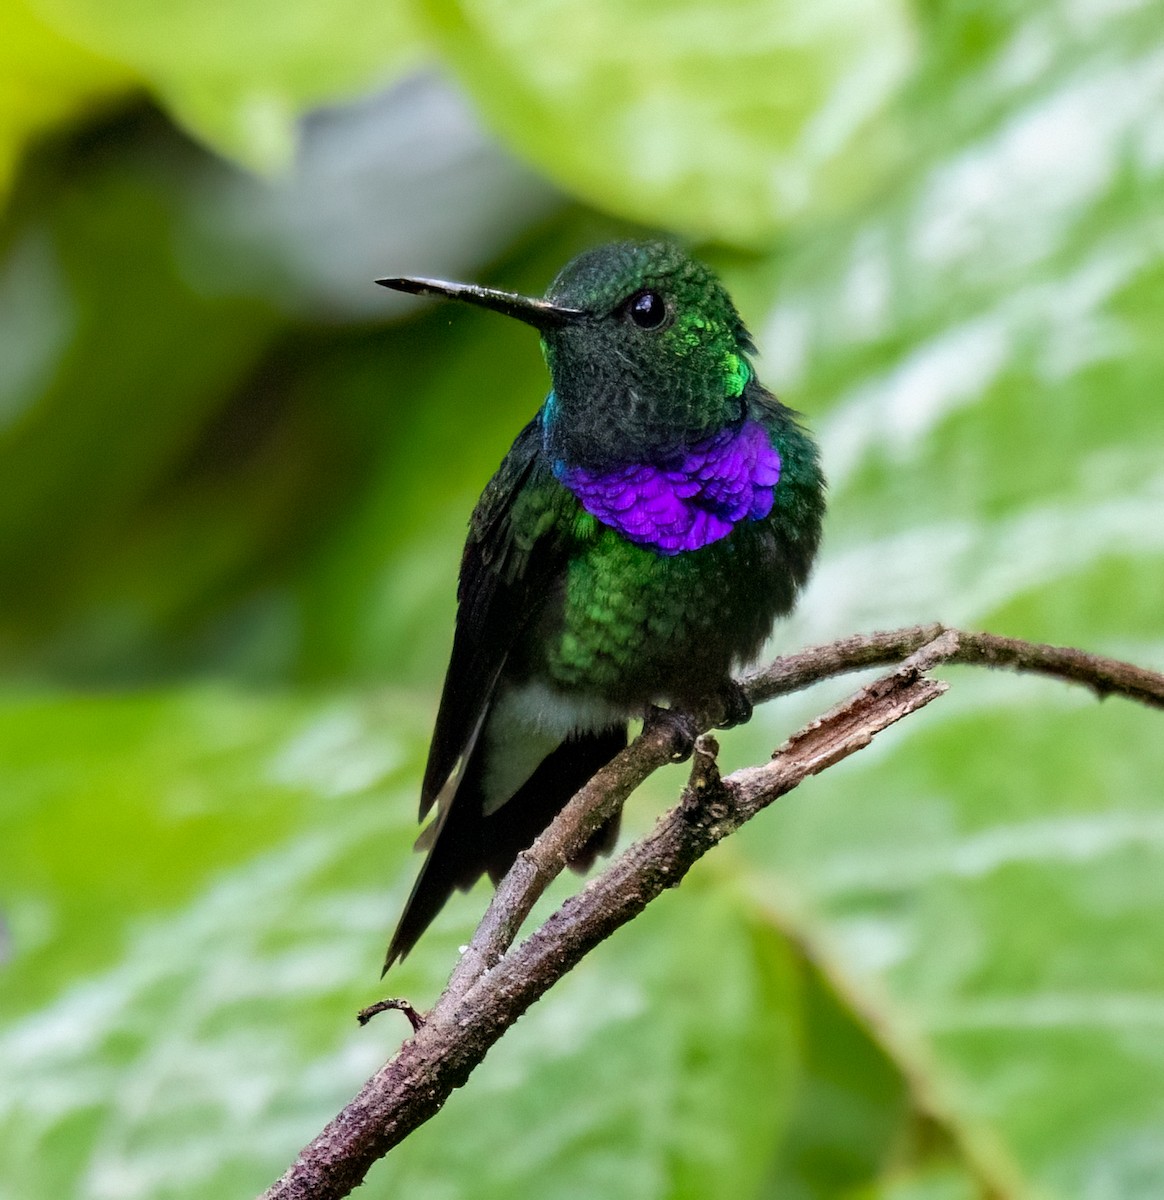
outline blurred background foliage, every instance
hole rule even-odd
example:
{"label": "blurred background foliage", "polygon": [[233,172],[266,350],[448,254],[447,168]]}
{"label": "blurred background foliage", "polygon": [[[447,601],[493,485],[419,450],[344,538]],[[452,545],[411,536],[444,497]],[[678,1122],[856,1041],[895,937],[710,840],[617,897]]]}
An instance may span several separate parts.
{"label": "blurred background foliage", "polygon": [[[416,788],[451,633],[457,555],[473,499],[547,386],[533,336],[485,313],[426,308],[373,287],[377,274],[418,271],[541,291],[562,261],[593,242],[651,228],[683,236],[723,273],[758,338],[762,375],[819,433],[833,490],[818,574],[775,648],[932,618],[1164,664],[1164,13],[1159,0],[659,1],[416,0],[416,4],[305,0],[0,0],[0,1199],[246,1196],[264,1187],[405,1034],[390,1017],[357,1031],[351,1014],[374,997],[384,940],[412,881]],[[442,1114],[371,1173],[367,1195],[906,1200],[1164,1195],[1164,744],[1158,715],[1028,680],[960,672],[951,696],[772,810],[588,961],[516,1027]],[[487,899],[482,888],[452,905],[389,986],[426,1004]],[[727,765],[758,760],[839,688],[770,706],[724,742]],[[672,772],[629,803],[628,830],[643,830],[681,777]]]}

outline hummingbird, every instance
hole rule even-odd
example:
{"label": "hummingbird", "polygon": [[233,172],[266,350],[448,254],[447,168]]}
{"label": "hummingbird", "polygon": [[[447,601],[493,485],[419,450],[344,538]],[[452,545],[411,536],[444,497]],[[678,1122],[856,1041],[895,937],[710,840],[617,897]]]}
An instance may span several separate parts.
{"label": "hummingbird", "polygon": [[[486,872],[495,885],[579,788],[628,744],[628,723],[661,702],[680,707],[721,698],[726,726],[747,719],[751,708],[731,672],[756,657],[777,619],[791,610],[816,556],[826,499],[817,446],[796,415],[758,382],[751,359],[756,347],[725,289],[713,272],[670,241],[622,241],[589,249],[565,265],[541,299],[474,285],[416,277],[377,279],[389,289],[462,301],[515,318],[538,330],[551,388],[488,482],[472,514],[461,562],[453,646],[420,793],[420,819],[437,810],[416,844],[428,854],[388,947],[384,972],[409,952],[455,889],[467,890]],[[615,844],[618,816],[596,832],[571,865],[583,871]]]}

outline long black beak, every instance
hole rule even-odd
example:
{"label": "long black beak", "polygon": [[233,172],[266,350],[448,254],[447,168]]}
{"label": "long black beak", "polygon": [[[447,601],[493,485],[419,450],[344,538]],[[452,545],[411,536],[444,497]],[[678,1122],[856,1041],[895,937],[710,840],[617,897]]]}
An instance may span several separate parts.
{"label": "long black beak", "polygon": [[376,280],[377,284],[406,293],[435,295],[465,302],[499,312],[529,324],[540,330],[554,329],[585,318],[584,311],[557,306],[547,301],[474,285],[414,277],[390,277]]}

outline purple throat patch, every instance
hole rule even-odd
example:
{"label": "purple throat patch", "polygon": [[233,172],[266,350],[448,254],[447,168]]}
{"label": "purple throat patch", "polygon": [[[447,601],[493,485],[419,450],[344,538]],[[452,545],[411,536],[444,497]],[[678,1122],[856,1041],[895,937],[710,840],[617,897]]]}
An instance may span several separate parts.
{"label": "purple throat patch", "polygon": [[576,497],[586,511],[636,544],[650,546],[668,556],[697,549],[726,537],[739,521],[762,519],[771,511],[782,460],[762,425],[749,420],[737,429],[727,429],[672,453],[658,463],[629,465],[603,472],[556,463],[555,475]]}

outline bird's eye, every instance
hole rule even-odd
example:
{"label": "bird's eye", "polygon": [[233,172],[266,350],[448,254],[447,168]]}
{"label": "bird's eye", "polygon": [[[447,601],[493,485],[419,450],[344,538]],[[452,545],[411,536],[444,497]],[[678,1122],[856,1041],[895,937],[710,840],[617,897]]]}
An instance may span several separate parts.
{"label": "bird's eye", "polygon": [[641,329],[651,330],[660,327],[668,316],[667,306],[662,296],[650,289],[638,293],[627,302],[626,310],[631,321]]}

